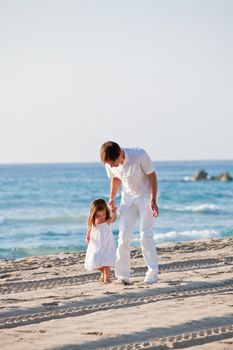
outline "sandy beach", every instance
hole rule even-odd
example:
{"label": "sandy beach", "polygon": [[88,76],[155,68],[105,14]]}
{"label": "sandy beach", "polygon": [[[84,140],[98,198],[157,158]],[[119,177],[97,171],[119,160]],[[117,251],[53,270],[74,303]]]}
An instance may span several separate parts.
{"label": "sandy beach", "polygon": [[233,237],[223,239],[206,239],[182,243],[160,245],[158,249],[160,276],[159,282],[155,285],[144,285],[143,280],[145,272],[144,263],[140,249],[132,249],[132,277],[133,285],[125,286],[116,284],[113,277],[111,284],[102,285],[98,280],[99,273],[87,273],[83,268],[85,252],[59,254],[41,257],[34,257],[0,261],[0,328],[1,350],[38,349],[70,350],[79,349],[194,349],[207,349],[228,350],[233,348]]}

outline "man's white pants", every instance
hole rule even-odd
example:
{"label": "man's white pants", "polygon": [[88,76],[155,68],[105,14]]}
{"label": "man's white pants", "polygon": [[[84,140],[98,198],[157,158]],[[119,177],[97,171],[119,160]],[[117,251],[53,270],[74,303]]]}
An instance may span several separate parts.
{"label": "man's white pants", "polygon": [[143,256],[148,269],[145,278],[148,281],[153,281],[158,279],[158,270],[157,253],[153,237],[154,219],[150,204],[150,199],[143,197],[145,198],[136,198],[130,206],[121,203],[120,210],[119,231],[118,246],[117,250],[115,272],[116,278],[129,280],[130,276],[130,244],[135,224],[138,217],[140,218],[140,238]]}

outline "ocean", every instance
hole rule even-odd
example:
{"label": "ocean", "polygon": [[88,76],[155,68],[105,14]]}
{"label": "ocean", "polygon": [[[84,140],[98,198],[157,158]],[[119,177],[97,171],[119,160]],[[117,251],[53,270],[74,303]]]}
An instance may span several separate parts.
{"label": "ocean", "polygon": [[[14,259],[27,256],[52,254],[59,252],[73,252],[85,249],[86,221],[91,201],[100,197],[108,200],[109,182],[103,165],[99,163],[79,163],[71,164],[0,165],[0,259]],[[203,169],[210,175],[217,175],[227,170],[233,177],[233,161],[180,161],[178,162],[154,162],[158,178],[160,196],[159,201],[160,215],[155,221],[154,237],[157,244],[186,241],[203,238],[233,236],[233,182],[207,181],[196,182],[192,181],[192,177],[198,170]],[[133,237],[132,246],[140,246],[139,230],[137,224]],[[114,236],[117,241],[118,232],[118,220],[113,226]],[[120,195],[117,199],[119,205]]]}

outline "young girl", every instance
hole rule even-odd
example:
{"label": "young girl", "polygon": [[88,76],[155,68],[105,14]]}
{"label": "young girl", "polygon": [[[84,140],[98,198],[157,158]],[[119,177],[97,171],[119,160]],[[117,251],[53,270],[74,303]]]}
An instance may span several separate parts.
{"label": "young girl", "polygon": [[88,220],[88,228],[86,237],[86,241],[88,245],[86,255],[84,267],[88,270],[99,270],[101,273],[100,281],[104,283],[110,283],[110,267],[115,267],[116,247],[112,232],[111,223],[116,222],[116,208],[111,209],[112,215],[110,217],[110,211],[104,199],[95,199],[91,205]]}

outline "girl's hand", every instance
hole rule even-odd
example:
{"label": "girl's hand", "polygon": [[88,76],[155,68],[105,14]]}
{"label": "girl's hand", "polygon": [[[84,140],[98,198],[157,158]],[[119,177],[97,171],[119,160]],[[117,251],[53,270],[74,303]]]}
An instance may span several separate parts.
{"label": "girl's hand", "polygon": [[109,209],[111,209],[111,213],[115,213],[117,211],[117,207],[115,206],[113,207]]}
{"label": "girl's hand", "polygon": [[86,243],[89,244],[90,242],[90,235],[87,234],[86,237]]}
{"label": "girl's hand", "polygon": [[117,208],[116,204],[115,199],[110,199],[108,204],[112,212],[114,212],[118,209]]}

